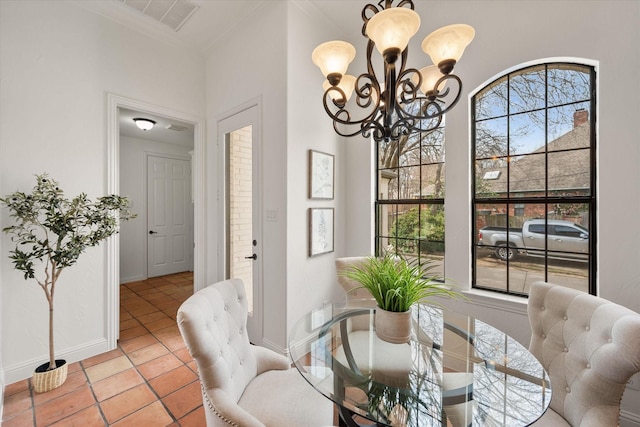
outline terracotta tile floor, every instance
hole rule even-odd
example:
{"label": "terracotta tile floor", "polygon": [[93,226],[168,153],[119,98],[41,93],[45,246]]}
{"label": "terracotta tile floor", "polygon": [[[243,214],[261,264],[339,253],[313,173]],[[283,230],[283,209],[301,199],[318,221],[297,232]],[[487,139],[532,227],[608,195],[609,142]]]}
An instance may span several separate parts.
{"label": "terracotta tile floor", "polygon": [[66,382],[60,388],[41,394],[32,391],[29,379],[8,385],[5,390],[2,427],[81,426],[133,426],[137,427],[158,426],[206,426],[196,368],[181,338],[175,320],[178,307],[193,291],[193,273],[180,273],[121,285],[120,337],[117,349],[70,365]]}

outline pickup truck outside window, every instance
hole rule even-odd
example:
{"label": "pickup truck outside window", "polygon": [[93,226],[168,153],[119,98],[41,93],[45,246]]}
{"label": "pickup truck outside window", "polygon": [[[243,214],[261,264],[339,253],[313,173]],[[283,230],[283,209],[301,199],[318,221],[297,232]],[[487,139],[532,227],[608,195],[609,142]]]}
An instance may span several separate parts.
{"label": "pickup truck outside window", "polygon": [[596,242],[595,146],[595,67],[577,63],[552,62],[525,67],[503,75],[478,91],[472,99],[473,217],[473,287],[526,297],[532,281],[545,280],[595,294]]}

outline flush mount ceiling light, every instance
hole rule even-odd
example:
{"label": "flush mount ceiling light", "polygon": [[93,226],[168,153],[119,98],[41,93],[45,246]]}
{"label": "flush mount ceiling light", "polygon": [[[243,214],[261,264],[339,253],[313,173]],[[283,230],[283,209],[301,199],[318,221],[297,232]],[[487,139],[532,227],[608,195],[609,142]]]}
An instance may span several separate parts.
{"label": "flush mount ceiling light", "polygon": [[155,121],[149,119],[141,118],[134,118],[133,120],[139,129],[146,131],[152,129],[156,123]]}
{"label": "flush mount ceiling light", "polygon": [[[410,38],[417,33],[420,25],[420,17],[414,10],[413,0],[401,0],[397,6],[393,6],[394,0],[382,0],[376,4],[367,4],[362,11],[363,26],[362,33],[367,39],[367,72],[357,77],[346,74],[349,63],[354,59],[356,51],[352,44],[342,41],[329,41],[318,46],[312,53],[312,59],[327,79],[323,86],[325,90],[323,102],[326,111],[333,121],[334,130],[340,135],[348,137],[360,134],[378,141],[397,140],[401,135],[432,130],[439,126],[445,113],[451,110],[460,98],[462,83],[459,77],[451,74],[455,65],[460,59],[465,48],[474,39],[475,31],[470,25],[460,24],[445,26],[428,35],[422,43],[422,50],[429,55],[434,64],[421,69],[407,68],[408,46]],[[374,46],[382,56],[384,76],[379,80],[372,63]],[[356,118],[353,111],[360,112]]]}

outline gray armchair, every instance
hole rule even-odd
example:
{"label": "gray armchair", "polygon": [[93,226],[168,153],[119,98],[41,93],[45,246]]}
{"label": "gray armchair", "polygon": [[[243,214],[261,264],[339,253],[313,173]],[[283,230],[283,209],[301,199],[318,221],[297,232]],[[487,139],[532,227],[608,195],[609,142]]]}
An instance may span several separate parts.
{"label": "gray armchair", "polygon": [[575,290],[543,282],[537,282],[532,285],[529,296],[528,313],[532,333],[529,350],[537,357],[549,374],[553,392],[549,410],[533,425],[537,427],[590,427],[617,426],[619,422],[619,404],[626,386],[631,376],[640,371],[640,315],[618,304]]}
{"label": "gray armchair", "polygon": [[312,388],[296,369],[291,369],[291,364],[287,358],[269,349],[250,344],[246,329],[248,305],[243,283],[240,279],[232,279],[217,283],[197,292],[185,301],[178,310],[177,320],[180,331],[190,353],[196,362],[202,387],[204,406],[207,426],[276,427],[290,427],[331,425],[333,421],[333,406],[330,401]]}

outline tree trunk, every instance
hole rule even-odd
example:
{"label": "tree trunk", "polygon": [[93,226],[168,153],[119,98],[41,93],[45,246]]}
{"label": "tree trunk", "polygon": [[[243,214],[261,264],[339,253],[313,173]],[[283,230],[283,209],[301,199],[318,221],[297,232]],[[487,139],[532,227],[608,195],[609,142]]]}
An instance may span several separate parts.
{"label": "tree trunk", "polygon": [[52,295],[49,301],[49,357],[50,361],[49,362],[49,371],[56,368],[55,356],[54,351],[54,330],[53,325],[54,315],[53,304],[53,300]]}

